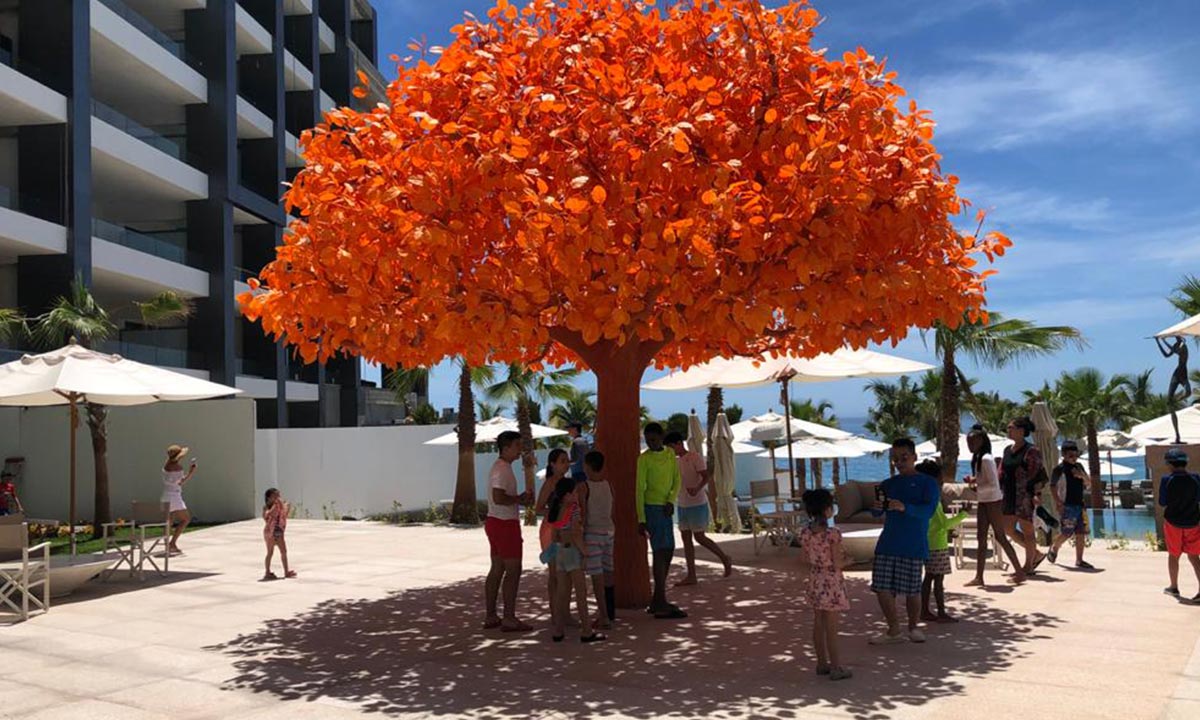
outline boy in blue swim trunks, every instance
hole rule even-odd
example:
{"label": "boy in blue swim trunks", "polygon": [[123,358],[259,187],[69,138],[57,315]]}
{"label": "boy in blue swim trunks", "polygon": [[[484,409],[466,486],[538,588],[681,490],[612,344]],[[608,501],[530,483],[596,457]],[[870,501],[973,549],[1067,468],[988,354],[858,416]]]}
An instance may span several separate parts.
{"label": "boy in blue swim trunks", "polygon": [[724,565],[724,576],[728,577],[732,571],[732,560],[712,539],[705,536],[710,524],[710,510],[707,490],[711,480],[703,456],[687,449],[682,435],[676,431],[666,434],[664,444],[676,454],[681,476],[681,490],[677,498],[679,527],[683,540],[687,574],[676,586],[696,585],[698,581],[695,569],[695,549],[693,540],[717,556]]}
{"label": "boy in blue swim trunks", "polygon": [[1060,549],[1069,539],[1074,538],[1076,559],[1075,568],[1093,571],[1094,567],[1083,559],[1087,531],[1083,516],[1085,499],[1092,481],[1080,462],[1080,448],[1074,440],[1065,440],[1061,446],[1062,462],[1052,470],[1051,484],[1061,509],[1060,534],[1047,555],[1051,563],[1055,563]]}
{"label": "boy in blue swim trunks", "polygon": [[658,423],[649,423],[644,430],[644,438],[648,449],[638,457],[636,479],[636,508],[640,532],[648,538],[652,552],[653,597],[648,612],[661,619],[685,618],[687,614],[666,600],[666,585],[674,549],[673,519],[675,502],[681,485],[681,477],[675,453],[664,447],[664,430]]}

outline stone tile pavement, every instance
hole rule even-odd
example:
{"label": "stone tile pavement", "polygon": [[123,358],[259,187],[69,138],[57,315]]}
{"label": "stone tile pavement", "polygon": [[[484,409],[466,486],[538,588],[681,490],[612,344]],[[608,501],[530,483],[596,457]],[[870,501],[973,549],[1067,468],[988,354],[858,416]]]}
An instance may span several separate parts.
{"label": "stone tile pavement", "polygon": [[[519,637],[480,631],[482,577],[488,566],[482,530],[297,520],[288,525],[289,544],[299,579],[262,583],[261,523],[251,521],[197,531],[182,539],[185,551],[166,580],[96,582],[42,616],[0,628],[0,718],[341,718],[371,713],[392,718],[452,717],[619,718],[952,718],[1020,716],[1024,720],[1045,718],[1200,719],[1200,606],[1181,605],[1164,596],[1165,557],[1150,552],[1089,550],[1089,558],[1104,571],[1084,574],[1058,566],[1023,588],[963,589],[966,572],[949,577],[950,604],[963,623],[929,628],[928,644],[873,648],[865,640],[880,622],[864,571],[847,575],[853,609],[843,615],[843,650],[856,678],[835,684],[812,674],[811,620],[802,600],[803,576],[793,551],[770,549],[755,557],[748,539],[724,540],[739,566],[731,579],[721,579],[718,566],[705,562],[699,587],[675,590],[673,598],[692,615],[671,623],[626,610],[607,644],[550,643],[545,629]],[[527,571],[521,594],[526,617],[544,627],[544,573],[537,569],[535,533],[526,529]]]}

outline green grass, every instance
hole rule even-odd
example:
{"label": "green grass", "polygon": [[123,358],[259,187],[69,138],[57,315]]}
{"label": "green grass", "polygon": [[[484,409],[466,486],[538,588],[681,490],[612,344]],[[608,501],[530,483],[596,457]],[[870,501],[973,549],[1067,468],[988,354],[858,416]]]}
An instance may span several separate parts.
{"label": "green grass", "polygon": [[[101,552],[103,548],[103,541],[99,538],[91,539],[82,533],[77,533],[76,554],[85,554]],[[68,535],[51,539],[51,554],[68,554],[70,551]],[[128,527],[117,528],[113,534],[118,540],[127,540],[132,532]],[[161,537],[163,533],[162,528],[152,528],[146,531],[147,538]],[[213,526],[213,524],[190,524],[186,529],[184,534],[200,529]],[[44,540],[30,540],[31,545],[40,544]]]}

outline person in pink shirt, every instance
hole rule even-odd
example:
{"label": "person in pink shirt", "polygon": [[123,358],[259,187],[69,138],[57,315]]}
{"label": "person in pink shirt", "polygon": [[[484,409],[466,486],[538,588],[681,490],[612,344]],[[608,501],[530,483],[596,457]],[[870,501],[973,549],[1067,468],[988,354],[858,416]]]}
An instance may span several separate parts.
{"label": "person in pink shirt", "polygon": [[732,571],[732,560],[706,533],[710,524],[710,511],[707,489],[711,480],[704,459],[699,453],[688,451],[681,433],[671,431],[664,440],[664,444],[675,452],[682,480],[677,502],[679,527],[684,545],[686,565],[686,576],[676,584],[682,586],[695,585],[698,581],[695,568],[695,548],[693,540],[713,553],[724,564],[724,576],[728,577]]}

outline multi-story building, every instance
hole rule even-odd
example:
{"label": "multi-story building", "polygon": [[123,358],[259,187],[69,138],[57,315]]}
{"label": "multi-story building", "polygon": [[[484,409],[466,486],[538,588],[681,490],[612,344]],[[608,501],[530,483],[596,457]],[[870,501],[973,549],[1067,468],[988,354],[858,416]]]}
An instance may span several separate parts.
{"label": "multi-story building", "polygon": [[[260,427],[360,425],[368,413],[357,359],[306,367],[238,314],[234,296],[249,289],[244,281],[272,258],[288,220],[279,201],[282,186],[302,165],[297,138],[334,106],[373,104],[383,99],[384,81],[376,65],[376,14],[368,0],[0,0],[0,307],[17,307],[29,316],[41,312],[79,276],[118,323],[119,333],[106,349],[138,360],[185,371],[240,388],[258,400]],[[132,305],[167,289],[193,300],[195,311],[184,327],[142,327]],[[359,70],[369,78],[367,98],[352,97]]]}

